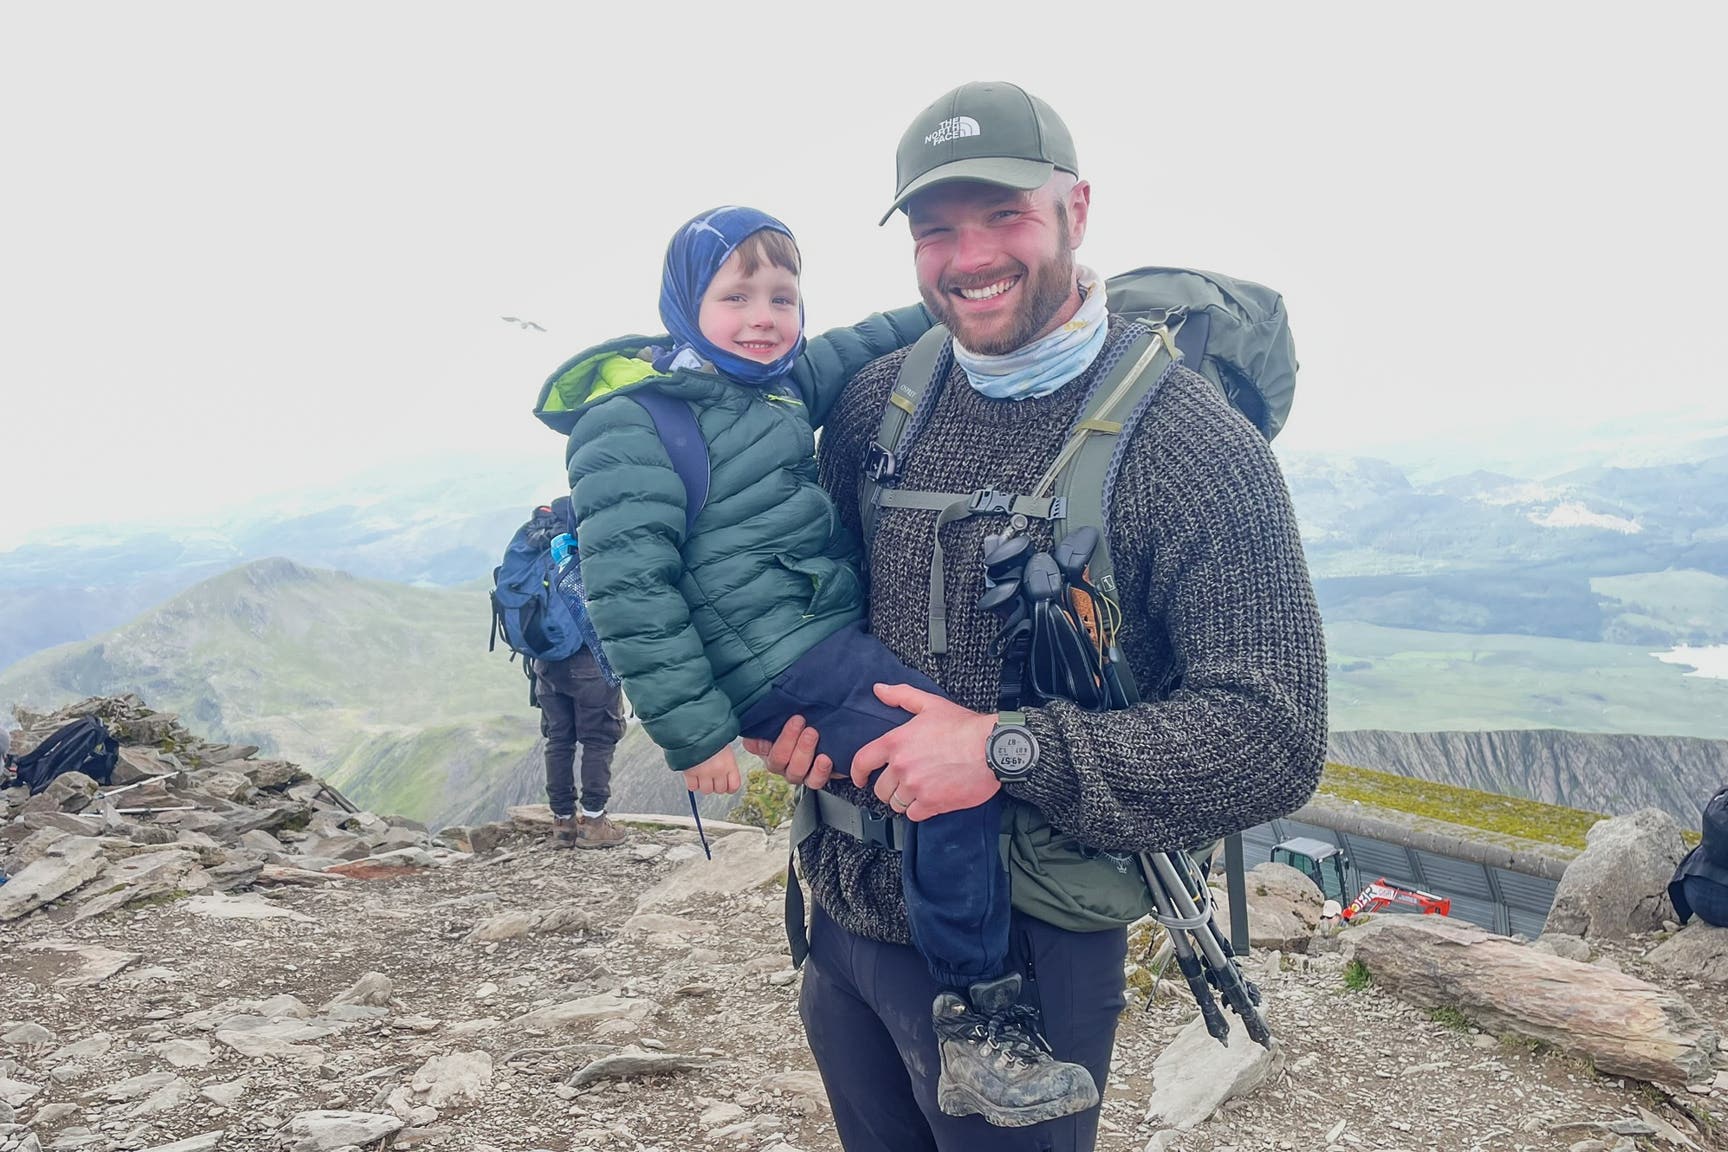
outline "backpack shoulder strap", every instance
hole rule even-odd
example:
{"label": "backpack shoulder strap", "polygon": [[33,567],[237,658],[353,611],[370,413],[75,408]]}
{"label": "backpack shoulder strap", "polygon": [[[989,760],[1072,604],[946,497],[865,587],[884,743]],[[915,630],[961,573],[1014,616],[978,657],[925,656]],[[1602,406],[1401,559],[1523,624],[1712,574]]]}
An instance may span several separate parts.
{"label": "backpack shoulder strap", "polygon": [[[1090,524],[1098,529],[1098,543],[1086,568],[1090,583],[1113,600],[1119,596],[1108,544],[1107,516],[1120,442],[1178,360],[1171,355],[1173,345],[1182,360],[1197,362],[1204,349],[1205,329],[1196,332],[1198,342],[1186,341],[1165,326],[1139,324],[1143,330],[1124,351],[1115,368],[1096,387],[1071,436],[1036,487],[1035,493],[1049,492],[1062,501],[1065,515],[1051,522],[1056,542],[1073,530]],[[1130,704],[1140,699],[1130,669],[1118,654],[1115,669]]]}
{"label": "backpack shoulder strap", "polygon": [[687,402],[663,394],[651,388],[639,388],[628,393],[652,418],[658,435],[686,492],[686,535],[690,532],[708,497],[711,477],[710,463],[706,444],[701,435],[695,414]]}
{"label": "backpack shoulder strap", "polygon": [[944,325],[934,325],[916,340],[901,363],[896,382],[884,409],[876,437],[868,447],[859,497],[864,546],[867,554],[873,539],[879,512],[879,497],[884,484],[897,478],[899,461],[914,434],[913,419],[926,392],[948,361],[950,334]]}

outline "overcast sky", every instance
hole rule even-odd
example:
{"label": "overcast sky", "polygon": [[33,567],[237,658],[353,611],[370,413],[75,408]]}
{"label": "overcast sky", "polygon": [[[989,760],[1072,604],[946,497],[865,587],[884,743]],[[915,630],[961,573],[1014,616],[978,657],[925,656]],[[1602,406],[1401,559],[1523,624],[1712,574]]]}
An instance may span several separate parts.
{"label": "overcast sky", "polygon": [[1149,263],[1206,267],[1273,286],[1285,294],[1303,369],[1282,448],[1358,452],[1409,439],[1534,441],[1679,412],[1689,427],[1728,422],[1719,349],[1726,258],[1720,177],[1723,20],[1716,5],[1500,4],[855,4],[815,7],[634,4],[13,4],[0,8],[0,97],[7,107],[0,266],[0,549],[39,527],[91,520],[193,519],[245,499],[411,458],[495,450],[543,455],[554,482],[562,445],[528,414],[540,380],[570,352],[623,332],[654,332],[659,262],[672,229],[706,206],[748,202],[782,217],[800,237],[809,323],[821,329],[916,299],[904,218],[875,226],[892,193],[894,144],[910,117],[948,87],[972,79],[1013,79],[1064,115],[1094,189],[1092,229],[1080,256],[1106,274]]}

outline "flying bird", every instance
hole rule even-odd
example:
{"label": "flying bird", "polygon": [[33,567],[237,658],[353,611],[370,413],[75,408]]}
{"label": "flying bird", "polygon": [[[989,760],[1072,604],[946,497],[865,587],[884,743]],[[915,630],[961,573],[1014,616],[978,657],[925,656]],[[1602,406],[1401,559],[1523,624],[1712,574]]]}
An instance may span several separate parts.
{"label": "flying bird", "polygon": [[547,330],[537,323],[530,320],[526,320],[511,316],[505,316],[500,318],[507,322],[515,323],[524,329],[532,329],[543,332]]}

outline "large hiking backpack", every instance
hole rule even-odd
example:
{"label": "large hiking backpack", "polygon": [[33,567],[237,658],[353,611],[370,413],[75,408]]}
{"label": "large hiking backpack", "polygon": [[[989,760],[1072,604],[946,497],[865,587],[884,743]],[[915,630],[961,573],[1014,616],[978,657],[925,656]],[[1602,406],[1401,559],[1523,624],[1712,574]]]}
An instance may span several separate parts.
{"label": "large hiking backpack", "polygon": [[88,716],[71,721],[53,732],[34,749],[15,758],[14,764],[19,782],[28,786],[33,795],[42,792],[54,778],[69,772],[79,772],[104,785],[110,783],[118,758],[118,744],[98,717]]}
{"label": "large hiking backpack", "polygon": [[[557,572],[550,550],[551,540],[561,533],[578,534],[568,497],[560,497],[548,505],[540,506],[513,535],[500,565],[493,570],[491,651],[500,637],[513,652],[552,663],[574,655],[585,640],[575,611],[557,587]],[[639,389],[629,395],[648,412],[686,493],[686,530],[691,529],[706,502],[710,478],[708,452],[689,404],[650,389]]]}
{"label": "large hiking backpack", "polygon": [[[951,337],[942,325],[929,330],[907,353],[867,457],[859,495],[865,547],[869,550],[881,508],[912,508],[934,513],[928,617],[928,648],[933,655],[947,651],[946,606],[940,527],[958,518],[991,513],[1049,521],[1055,544],[1081,527],[1096,527],[1100,538],[1086,569],[1092,585],[1113,597],[1117,592],[1106,532],[1114,475],[1112,457],[1178,361],[1207,379],[1270,441],[1282,427],[1292,402],[1298,365],[1281,295],[1258,284],[1193,269],[1145,267],[1106,280],[1108,311],[1137,321],[1137,329],[1092,389],[1054,462],[1029,494],[987,489],[968,493],[917,492],[896,488],[899,472],[935,404],[952,363]],[[1150,896],[1138,873],[1120,857],[1096,851],[1053,828],[1037,808],[1014,800],[1007,805],[1003,831],[1014,907],[1045,921],[1074,931],[1093,931],[1131,922],[1152,909]],[[1115,665],[1129,703],[1141,699],[1126,661]]]}

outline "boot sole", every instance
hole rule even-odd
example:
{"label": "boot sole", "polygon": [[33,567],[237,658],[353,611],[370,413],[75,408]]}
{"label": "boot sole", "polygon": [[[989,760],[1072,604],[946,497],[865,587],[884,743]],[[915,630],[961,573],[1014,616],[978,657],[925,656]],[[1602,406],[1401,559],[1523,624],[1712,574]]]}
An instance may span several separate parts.
{"label": "boot sole", "polygon": [[972,1090],[955,1083],[944,1075],[939,1077],[937,1099],[939,1107],[944,1114],[956,1117],[978,1115],[994,1127],[1023,1127],[1082,1112],[1099,1105],[1099,1097],[1095,1089],[1086,1096],[1065,1098],[1017,1107],[1004,1106],[987,1100]]}

